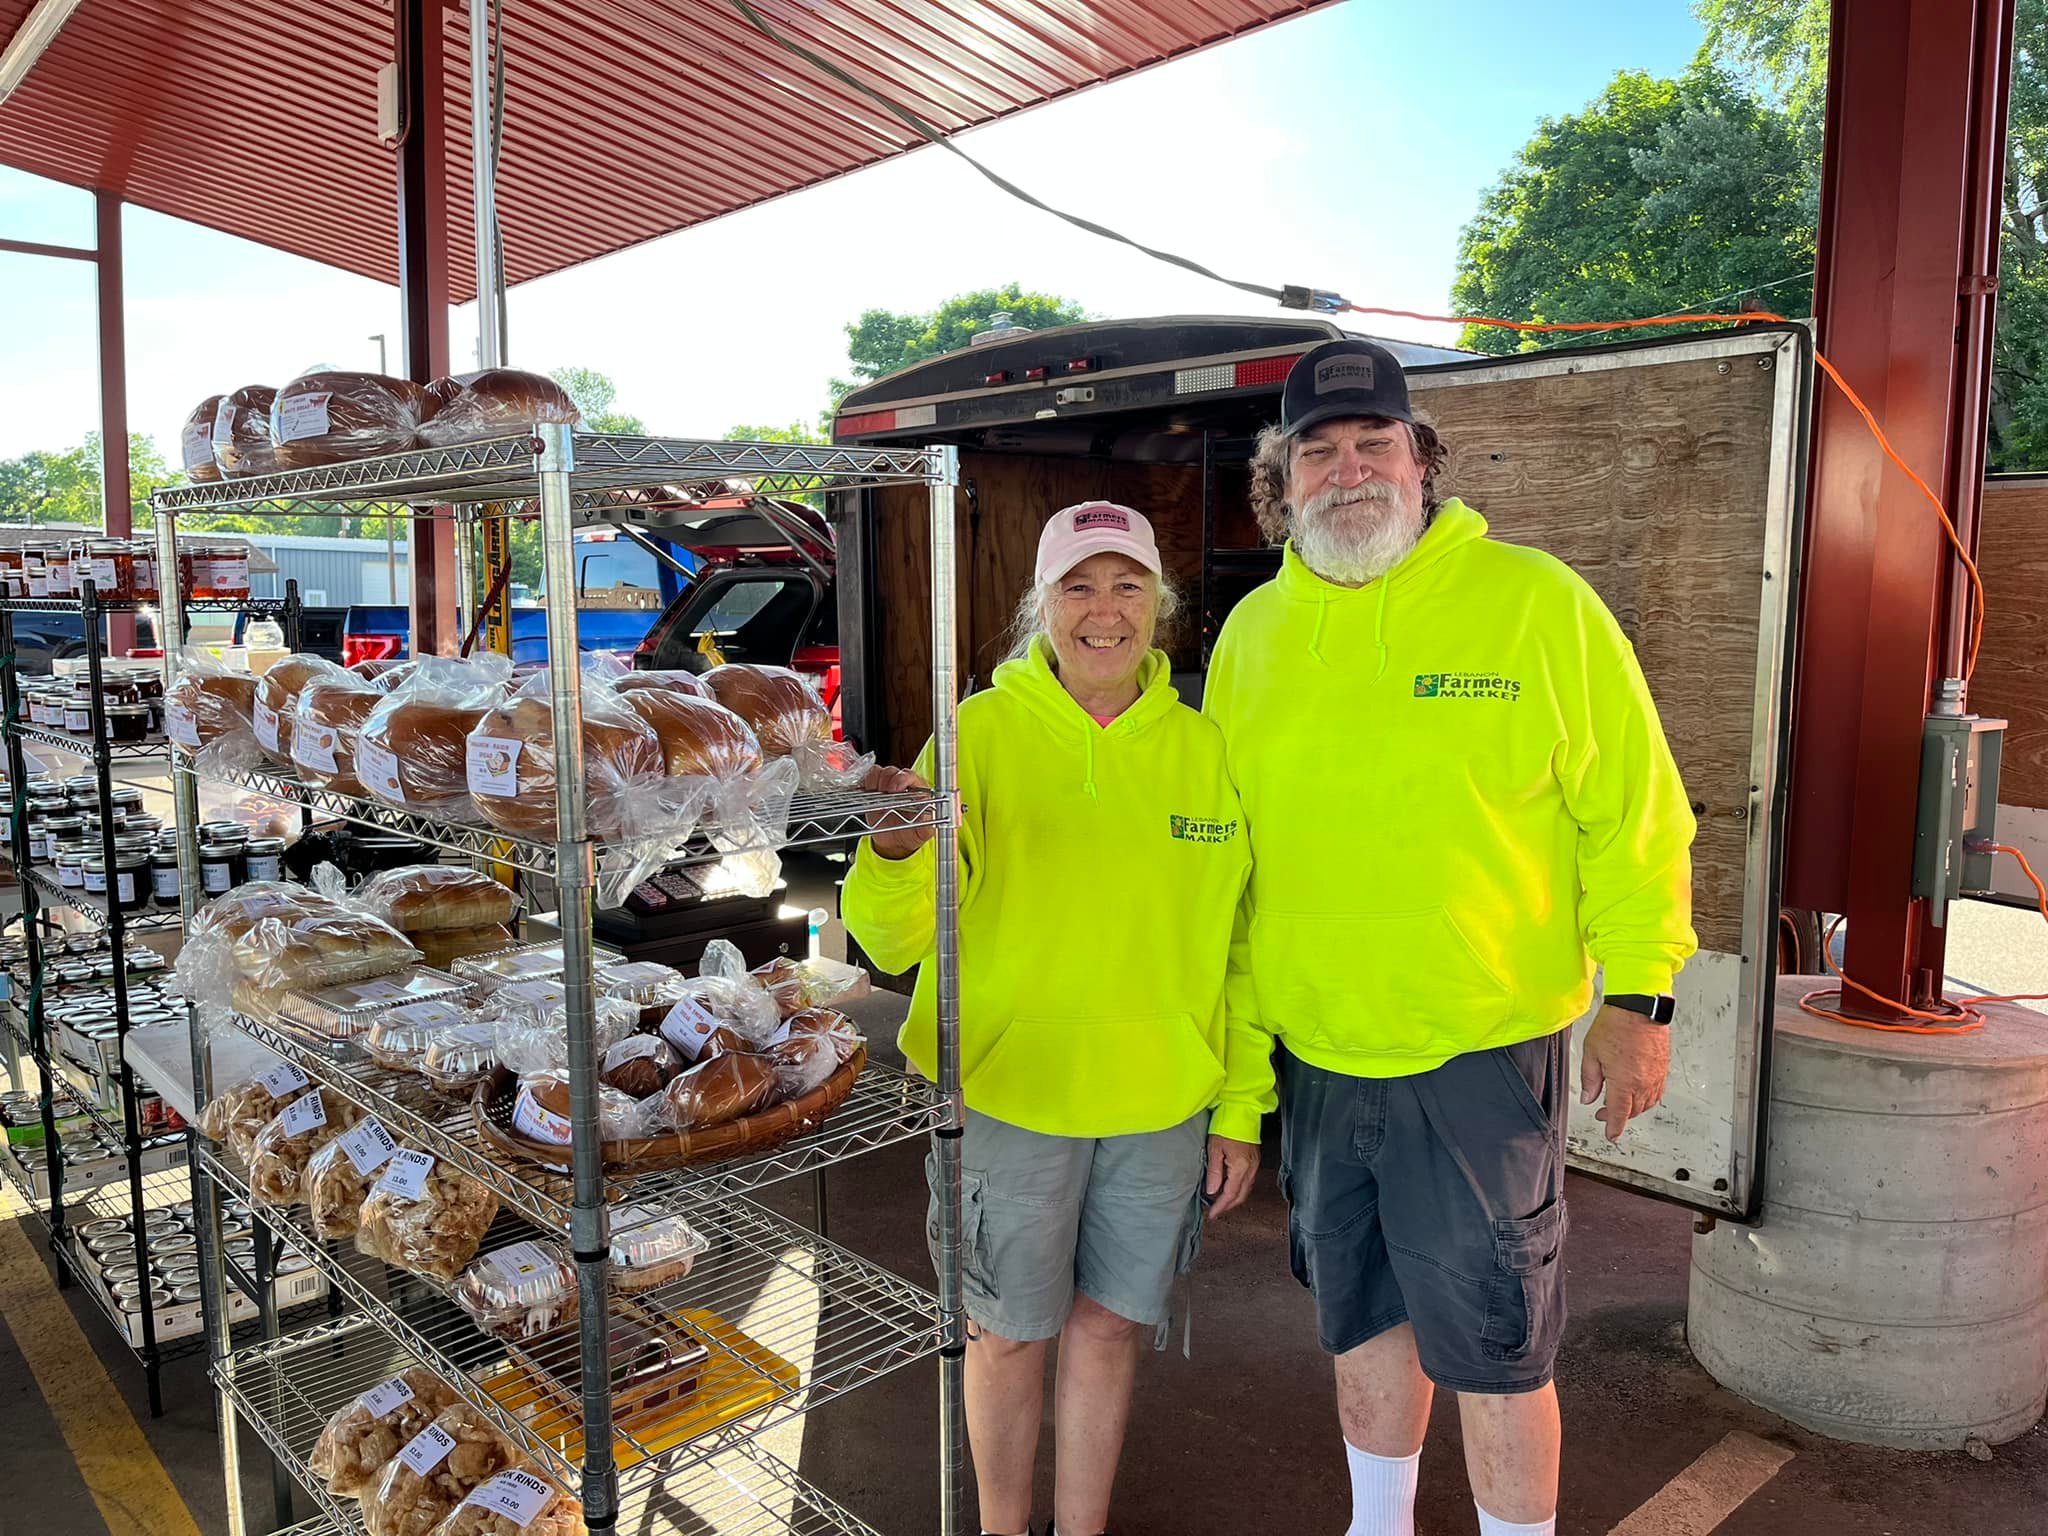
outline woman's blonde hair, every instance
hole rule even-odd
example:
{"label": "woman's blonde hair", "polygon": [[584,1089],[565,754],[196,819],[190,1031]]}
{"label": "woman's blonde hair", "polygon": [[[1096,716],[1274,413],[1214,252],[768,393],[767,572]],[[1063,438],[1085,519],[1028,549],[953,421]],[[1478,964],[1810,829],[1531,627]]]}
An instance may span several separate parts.
{"label": "woman's blonde hair", "polygon": [[[1003,660],[1019,660],[1028,655],[1033,641],[1043,635],[1050,639],[1047,619],[1048,599],[1056,583],[1034,583],[1024,588],[1006,631],[1007,645]],[[1154,623],[1153,646],[1166,649],[1172,633],[1172,623],[1181,608],[1179,592],[1164,576],[1154,576],[1157,601]]]}

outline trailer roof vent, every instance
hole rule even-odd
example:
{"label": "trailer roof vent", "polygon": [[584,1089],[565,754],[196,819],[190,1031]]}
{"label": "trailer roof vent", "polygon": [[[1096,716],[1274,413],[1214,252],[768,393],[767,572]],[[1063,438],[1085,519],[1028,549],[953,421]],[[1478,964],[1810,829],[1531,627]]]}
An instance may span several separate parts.
{"label": "trailer roof vent", "polygon": [[1003,311],[989,316],[989,329],[972,335],[969,343],[971,347],[1033,334],[1032,328],[1015,325],[1011,312]]}

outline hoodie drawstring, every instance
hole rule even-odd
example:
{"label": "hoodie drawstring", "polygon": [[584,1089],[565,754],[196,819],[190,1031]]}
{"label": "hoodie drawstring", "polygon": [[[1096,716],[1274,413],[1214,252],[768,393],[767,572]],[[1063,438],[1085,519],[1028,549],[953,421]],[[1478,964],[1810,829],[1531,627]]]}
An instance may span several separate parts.
{"label": "hoodie drawstring", "polygon": [[1083,792],[1091,798],[1098,798],[1094,775],[1094,759],[1093,744],[1100,728],[1090,719],[1084,734],[1084,744],[1085,760]]}
{"label": "hoodie drawstring", "polygon": [[[1388,667],[1388,647],[1385,640],[1384,624],[1389,590],[1391,583],[1390,576],[1383,576],[1380,581],[1378,599],[1376,607],[1374,636],[1377,658],[1375,681],[1383,677]],[[1317,633],[1320,634],[1320,616]]]}
{"label": "hoodie drawstring", "polygon": [[1319,662],[1323,661],[1320,644],[1328,609],[1328,600],[1319,600],[1316,604],[1316,617],[1314,629],[1309,648],[1310,654]]}

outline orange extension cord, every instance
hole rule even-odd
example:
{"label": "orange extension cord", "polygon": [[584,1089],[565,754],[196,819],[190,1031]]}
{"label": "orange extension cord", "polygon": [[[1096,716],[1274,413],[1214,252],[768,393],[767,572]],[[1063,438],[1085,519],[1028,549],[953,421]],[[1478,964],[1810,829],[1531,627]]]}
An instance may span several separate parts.
{"label": "orange extension cord", "polygon": [[[1847,977],[1832,959],[1832,942],[1844,918],[1836,916],[1822,944],[1822,959],[1842,986],[1810,992],[1799,1000],[1803,1012],[1843,1024],[1901,1033],[1929,1035],[1965,1033],[1982,1028],[1985,1020],[1977,1005],[2048,1000],[2048,994],[1984,995],[1941,1001],[1939,1011],[1916,1009],[1893,1001]],[[1895,449],[1873,413],[1827,357],[1815,349],[1814,361],[1860,416],[1887,459],[1902,472],[1929,502],[1951,547],[1968,576],[1975,600],[1963,673],[1966,686],[1976,669],[1983,634],[1985,599],[1981,576],[1938,495]],[[1668,315],[1621,321],[1559,322],[1516,321],[1490,317],[1434,315],[1344,302],[1341,312],[1444,324],[1474,325],[1525,333],[1584,333],[1696,324],[1792,323],[1784,316],[1769,311]],[[1904,1024],[1858,1019],[1817,1006],[1823,998],[1839,1003],[1844,986],[1922,1023]],[[2015,858],[2034,887],[2044,921],[2048,921],[2048,889],[2019,850],[2004,844],[1987,844],[1980,847]]]}

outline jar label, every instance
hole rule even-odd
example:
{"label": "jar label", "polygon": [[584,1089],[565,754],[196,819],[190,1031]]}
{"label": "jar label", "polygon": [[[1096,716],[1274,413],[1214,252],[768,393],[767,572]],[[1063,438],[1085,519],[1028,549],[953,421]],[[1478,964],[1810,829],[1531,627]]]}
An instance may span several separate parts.
{"label": "jar label", "polygon": [[277,414],[278,439],[281,443],[327,434],[331,429],[329,405],[332,398],[332,391],[310,391],[279,402]]}
{"label": "jar label", "polygon": [[404,807],[407,802],[399,776],[398,759],[395,754],[377,743],[359,739],[355,759],[357,775],[374,796]]}
{"label": "jar label", "polygon": [[295,728],[292,755],[297,764],[330,773],[338,772],[335,754],[338,731],[335,727],[300,721]]}
{"label": "jar label", "polygon": [[46,574],[38,572],[30,575],[27,582],[30,598],[44,599],[51,596],[51,584]]}
{"label": "jar label", "polygon": [[231,864],[224,859],[210,861],[202,860],[203,889],[209,894],[216,895],[224,893],[233,887]]}
{"label": "jar label", "polygon": [[255,734],[260,744],[269,751],[276,752],[279,747],[279,716],[277,711],[259,700],[255,703],[253,721]]}
{"label": "jar label", "polygon": [[124,905],[132,905],[136,900],[135,880],[132,873],[120,872],[117,878],[117,900]]}
{"label": "jar label", "polygon": [[104,893],[106,889],[106,876],[104,870],[95,871],[91,870],[85,870],[83,876],[84,890],[89,893]]}
{"label": "jar label", "polygon": [[470,793],[515,799],[518,795],[517,765],[523,743],[517,740],[473,735],[467,739],[467,780]]}
{"label": "jar label", "polygon": [[113,595],[117,580],[115,559],[109,557],[95,557],[89,560],[89,577],[95,584],[98,595],[102,596]]}
{"label": "jar label", "polygon": [[182,881],[180,871],[176,865],[153,869],[153,885],[156,899],[163,902],[173,902],[177,900],[182,889]]}
{"label": "jar label", "polygon": [[282,879],[282,862],[280,856],[270,855],[250,855],[248,859],[248,876],[251,881],[275,881]]}

